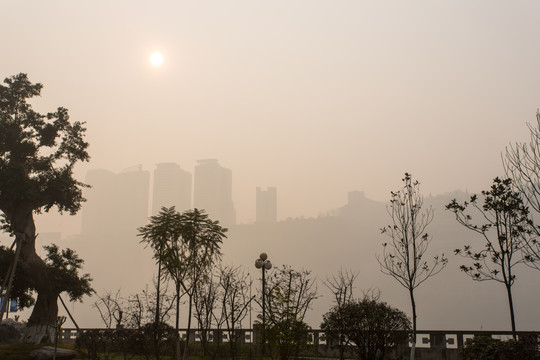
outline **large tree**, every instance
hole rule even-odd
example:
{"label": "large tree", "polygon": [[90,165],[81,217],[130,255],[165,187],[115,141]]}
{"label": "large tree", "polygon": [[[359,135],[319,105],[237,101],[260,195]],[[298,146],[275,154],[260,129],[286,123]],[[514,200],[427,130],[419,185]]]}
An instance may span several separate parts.
{"label": "large tree", "polygon": [[0,85],[0,152],[0,208],[6,225],[5,229],[15,236],[15,240],[20,252],[18,267],[37,292],[37,299],[26,329],[25,340],[31,342],[40,342],[48,333],[52,332],[50,325],[55,323],[58,309],[57,300],[58,294],[53,285],[52,276],[45,262],[38,255],[35,248],[36,232],[33,215],[42,211],[47,212],[55,206],[59,212],[74,214],[79,210],[83,201],[82,189],[85,185],[74,178],[73,173],[74,166],[80,161],[88,161],[89,157],[87,150],[88,144],[84,139],[85,129],[82,122],[70,121],[67,109],[60,107],[55,111],[45,115],[33,110],[28,100],[40,94],[43,85],[31,83],[26,75],[22,73],[5,79],[4,85]]}
{"label": "large tree", "polygon": [[415,355],[417,320],[417,313],[415,295],[415,289],[429,278],[440,272],[447,265],[447,258],[443,255],[433,257],[431,261],[426,260],[427,252],[431,239],[426,229],[433,219],[433,208],[423,209],[423,197],[420,192],[420,185],[417,180],[413,180],[410,174],[406,173],[402,180],[404,184],[400,190],[391,193],[391,199],[387,210],[392,223],[381,229],[382,233],[389,237],[390,242],[383,244],[383,257],[377,257],[382,272],[392,277],[408,291],[411,303],[412,313],[413,334],[410,358],[414,359]]}
{"label": "large tree", "polygon": [[524,261],[522,253],[530,233],[528,208],[524,205],[520,193],[513,190],[511,179],[503,179],[495,178],[490,190],[482,191],[482,201],[479,200],[477,195],[471,196],[470,200],[459,204],[455,199],[445,207],[454,213],[458,222],[466,228],[479,234],[484,243],[480,248],[470,245],[466,245],[461,249],[456,249],[455,253],[471,260],[471,264],[461,265],[460,269],[476,281],[483,281],[492,280],[503,284],[506,290],[510,315],[511,324],[514,340],[516,340],[516,330],[512,292],[512,287],[516,279],[515,266]]}

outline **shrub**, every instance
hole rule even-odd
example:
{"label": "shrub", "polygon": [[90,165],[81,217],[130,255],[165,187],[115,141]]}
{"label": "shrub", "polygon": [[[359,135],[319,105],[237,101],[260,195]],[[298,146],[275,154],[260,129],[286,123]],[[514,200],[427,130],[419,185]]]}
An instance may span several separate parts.
{"label": "shrub", "polygon": [[338,306],[333,307],[330,311],[323,316],[323,322],[321,326],[331,343],[336,344],[340,339],[348,344],[354,345],[357,357],[361,360],[384,360],[392,350],[399,344],[407,341],[409,331],[411,327],[410,320],[403,312],[375,299],[366,298],[362,300],[350,301]]}
{"label": "shrub", "polygon": [[535,334],[530,336],[520,336],[519,341],[510,340],[504,341],[486,336],[479,336],[467,340],[462,351],[463,360],[529,360],[540,359],[538,348],[538,340]]}
{"label": "shrub", "polygon": [[[102,330],[98,329],[88,330],[78,336],[76,343],[76,347],[86,357],[93,360],[103,359],[106,360],[113,358],[116,354],[121,354],[126,359],[135,355],[141,355],[148,358],[155,354],[155,345],[154,341],[156,328],[152,322],[137,329],[122,328]],[[173,328],[165,323],[161,323],[159,329],[159,341],[158,345],[161,354],[168,355],[173,355],[175,350],[175,332]]]}

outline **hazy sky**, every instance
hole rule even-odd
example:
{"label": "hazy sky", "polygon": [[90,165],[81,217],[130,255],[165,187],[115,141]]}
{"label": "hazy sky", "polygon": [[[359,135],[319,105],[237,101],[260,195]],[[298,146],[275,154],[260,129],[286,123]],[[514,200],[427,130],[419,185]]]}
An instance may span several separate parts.
{"label": "hazy sky", "polygon": [[[277,186],[279,218],[313,215],[344,204],[349,190],[364,190],[368,198],[388,201],[389,191],[398,188],[403,172],[408,171],[422,181],[424,194],[436,194],[459,189],[477,191],[489,186],[492,178],[502,173],[500,155],[507,143],[527,140],[526,122],[534,122],[536,109],[540,106],[540,1],[477,0],[341,1],[315,0],[230,1],[8,1],[2,2],[0,78],[25,71],[33,82],[42,82],[45,88],[36,106],[43,111],[67,106],[73,119],[87,122],[91,162],[77,169],[81,180],[88,169],[103,168],[117,172],[137,163],[152,171],[155,163],[173,161],[192,172],[196,159],[215,158],[233,171],[233,195],[240,223],[254,220],[255,186]],[[162,67],[152,67],[149,60],[153,51],[160,51],[165,58]]]}

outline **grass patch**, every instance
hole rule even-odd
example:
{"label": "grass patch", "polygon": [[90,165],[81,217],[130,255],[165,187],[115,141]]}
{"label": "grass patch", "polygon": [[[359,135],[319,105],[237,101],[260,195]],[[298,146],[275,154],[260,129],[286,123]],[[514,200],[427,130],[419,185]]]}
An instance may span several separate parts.
{"label": "grass patch", "polygon": [[[37,344],[39,345],[24,343],[13,343],[15,344],[0,345],[0,359],[5,360],[34,360],[30,355],[31,352],[45,346],[55,346],[52,344]],[[57,348],[64,348],[74,350],[73,346],[68,345],[64,344],[59,344]],[[83,359],[78,356],[74,359]]]}

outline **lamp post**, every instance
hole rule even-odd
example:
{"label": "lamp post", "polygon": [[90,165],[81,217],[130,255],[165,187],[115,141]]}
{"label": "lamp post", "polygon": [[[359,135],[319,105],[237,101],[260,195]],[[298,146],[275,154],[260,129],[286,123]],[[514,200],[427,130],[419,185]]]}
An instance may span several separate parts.
{"label": "lamp post", "polygon": [[265,274],[266,270],[271,270],[272,265],[266,253],[263,252],[255,262],[255,267],[258,269],[262,269],[262,314],[263,340],[263,345],[262,350],[264,355],[265,352],[266,334],[266,323],[265,325],[266,317],[266,312],[265,314],[266,309],[265,296],[266,296],[265,291],[266,293],[265,286],[266,286],[265,281]]}

